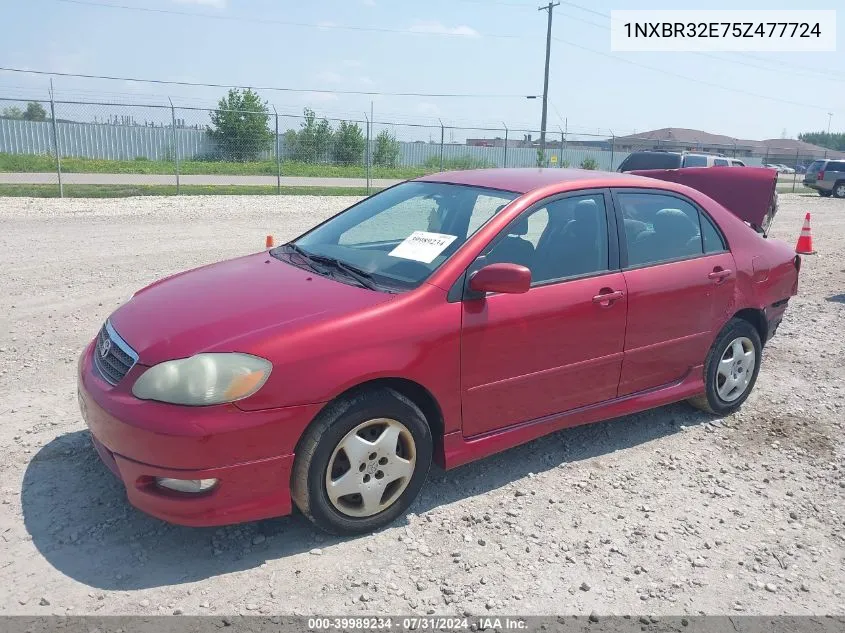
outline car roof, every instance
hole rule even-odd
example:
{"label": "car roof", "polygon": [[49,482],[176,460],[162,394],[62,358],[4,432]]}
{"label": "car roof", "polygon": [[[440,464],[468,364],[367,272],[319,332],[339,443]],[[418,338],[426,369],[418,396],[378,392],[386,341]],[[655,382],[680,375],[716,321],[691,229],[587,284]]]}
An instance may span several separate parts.
{"label": "car roof", "polygon": [[653,180],[655,187],[668,188],[660,181],[623,173],[590,170],[553,168],[549,169],[539,168],[495,168],[487,169],[454,171],[432,174],[415,179],[416,181],[449,183],[503,190],[524,194],[551,185],[565,185],[564,189],[576,189],[580,186],[586,187],[597,186],[623,186],[627,183]]}

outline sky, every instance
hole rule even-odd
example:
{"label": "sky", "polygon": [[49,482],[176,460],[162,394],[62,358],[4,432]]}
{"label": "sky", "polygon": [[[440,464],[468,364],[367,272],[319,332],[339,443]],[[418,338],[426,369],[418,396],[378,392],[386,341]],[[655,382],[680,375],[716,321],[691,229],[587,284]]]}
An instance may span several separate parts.
{"label": "sky", "polygon": [[[41,71],[262,87],[258,92],[281,114],[299,114],[306,105],[322,116],[363,120],[372,111],[376,121],[539,130],[542,99],[525,97],[542,94],[547,14],[529,0],[324,0],[320,2],[261,0],[1,0],[0,66]],[[845,45],[838,25],[837,53],[611,53],[610,48],[610,10],[643,8],[635,0],[574,0],[555,7],[550,69],[548,130],[615,136],[665,127],[686,127],[747,139],[793,137],[804,131],[845,131]],[[56,99],[62,100],[213,106],[226,89],[53,76]],[[647,8],[770,9],[832,9],[834,2],[764,0],[711,0],[696,5],[654,0]],[[49,76],[0,71],[0,97],[47,99]],[[271,88],[475,95],[462,97],[363,95],[275,90]],[[408,126],[396,135],[412,140],[424,134]],[[188,115],[190,121],[206,122],[205,112]],[[461,137],[495,135],[462,131]]]}

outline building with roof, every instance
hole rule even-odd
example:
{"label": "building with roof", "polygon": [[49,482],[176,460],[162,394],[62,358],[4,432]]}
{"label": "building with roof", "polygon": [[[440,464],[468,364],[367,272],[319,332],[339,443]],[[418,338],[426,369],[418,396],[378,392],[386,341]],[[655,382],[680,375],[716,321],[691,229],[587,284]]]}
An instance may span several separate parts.
{"label": "building with roof", "polygon": [[693,151],[726,155],[739,158],[748,157],[761,157],[764,163],[776,163],[793,164],[819,158],[845,158],[845,153],[836,151],[795,139],[770,139],[759,141],[714,134],[699,130],[683,128],[662,128],[660,129],[614,138],[614,147],[617,151],[628,152],[640,150],[659,149],[670,151]]}

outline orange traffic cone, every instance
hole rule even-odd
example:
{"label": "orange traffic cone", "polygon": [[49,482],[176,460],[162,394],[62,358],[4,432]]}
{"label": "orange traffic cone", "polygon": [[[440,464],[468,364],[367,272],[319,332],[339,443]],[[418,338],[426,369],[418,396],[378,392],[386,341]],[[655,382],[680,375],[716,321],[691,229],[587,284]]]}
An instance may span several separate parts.
{"label": "orange traffic cone", "polygon": [[268,235],[266,236],[266,240],[265,247],[268,248],[272,248],[274,245],[274,239],[272,235]]}
{"label": "orange traffic cone", "polygon": [[810,222],[810,213],[806,213],[805,220],[800,235],[797,242],[795,252],[798,254],[807,255],[814,254],[817,252],[813,249]]}

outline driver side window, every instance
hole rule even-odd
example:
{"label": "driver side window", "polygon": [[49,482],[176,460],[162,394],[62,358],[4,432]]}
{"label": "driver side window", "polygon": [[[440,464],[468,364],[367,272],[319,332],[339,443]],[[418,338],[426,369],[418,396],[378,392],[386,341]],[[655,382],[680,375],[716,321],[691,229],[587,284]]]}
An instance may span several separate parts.
{"label": "driver side window", "polygon": [[487,263],[514,263],[528,267],[532,274],[532,286],[567,278],[602,272],[609,270],[607,222],[604,198],[602,194],[589,195],[569,197],[553,201],[544,207],[522,216],[509,226],[486,254]]}

